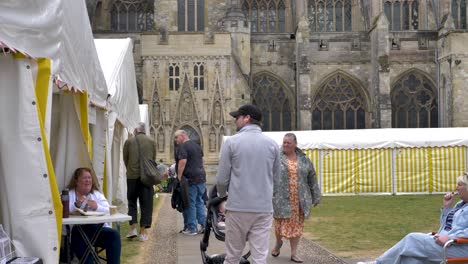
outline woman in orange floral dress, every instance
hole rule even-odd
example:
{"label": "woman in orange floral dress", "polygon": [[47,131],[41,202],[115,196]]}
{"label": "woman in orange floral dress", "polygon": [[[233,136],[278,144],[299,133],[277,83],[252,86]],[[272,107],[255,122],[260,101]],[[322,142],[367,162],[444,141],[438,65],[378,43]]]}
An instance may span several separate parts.
{"label": "woman in orange floral dress", "polygon": [[304,220],[309,216],[312,206],[316,206],[320,203],[321,193],[317,181],[314,167],[307,156],[297,147],[297,140],[295,134],[291,133],[287,133],[283,139],[281,158],[281,173],[279,178],[274,180],[273,208],[274,206],[274,220],[276,240],[276,244],[271,253],[274,257],[279,256],[281,247],[283,243],[283,238],[290,240],[291,250],[291,261],[302,264],[303,260],[297,256],[297,250],[298,244],[303,232]]}

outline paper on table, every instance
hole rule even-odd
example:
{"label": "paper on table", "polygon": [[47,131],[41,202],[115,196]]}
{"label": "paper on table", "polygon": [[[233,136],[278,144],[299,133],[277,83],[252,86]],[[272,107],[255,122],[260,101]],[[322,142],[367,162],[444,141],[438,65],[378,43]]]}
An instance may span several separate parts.
{"label": "paper on table", "polygon": [[88,216],[102,216],[106,214],[103,212],[89,211],[85,211],[79,208],[76,208],[76,209],[81,215]]}

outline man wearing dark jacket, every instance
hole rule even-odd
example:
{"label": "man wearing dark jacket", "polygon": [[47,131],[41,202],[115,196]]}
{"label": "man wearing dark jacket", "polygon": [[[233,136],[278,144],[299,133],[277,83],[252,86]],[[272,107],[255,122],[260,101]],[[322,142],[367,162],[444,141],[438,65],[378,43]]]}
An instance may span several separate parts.
{"label": "man wearing dark jacket", "polygon": [[130,232],[125,236],[128,238],[136,237],[138,234],[136,226],[138,222],[137,215],[137,202],[139,199],[141,213],[140,222],[140,232],[139,237],[140,241],[146,241],[148,238],[145,229],[151,227],[152,220],[153,198],[154,190],[152,186],[150,187],[144,185],[140,180],[140,152],[138,148],[138,143],[141,149],[141,152],[146,158],[154,160],[156,159],[155,142],[149,137],[145,135],[145,123],[140,122],[135,130],[135,136],[126,141],[123,148],[123,159],[127,169],[127,185],[128,213],[132,218],[130,222],[131,228]]}

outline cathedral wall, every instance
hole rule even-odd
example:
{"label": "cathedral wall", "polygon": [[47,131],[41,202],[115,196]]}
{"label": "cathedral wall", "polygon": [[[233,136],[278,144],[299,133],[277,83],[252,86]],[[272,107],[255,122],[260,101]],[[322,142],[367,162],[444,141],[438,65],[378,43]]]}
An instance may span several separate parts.
{"label": "cathedral wall", "polygon": [[281,80],[292,95],[295,94],[295,79],[293,66],[295,61],[295,57],[294,53],[295,47],[295,42],[288,39],[280,39],[273,42],[271,40],[257,39],[252,41],[251,55],[252,57],[252,77],[261,72],[268,72],[274,75]]}
{"label": "cathedral wall", "polygon": [[[172,140],[174,131],[184,126],[190,126],[198,133],[205,156],[207,173],[211,182],[216,170],[216,166],[223,135],[230,135],[235,133],[235,127],[232,119],[228,113],[238,108],[239,105],[250,101],[250,95],[248,89],[248,78],[242,74],[239,67],[231,56],[231,39],[229,33],[218,33],[213,35],[213,41],[206,43],[206,35],[198,33],[169,33],[166,40],[162,41],[159,35],[142,35],[143,72],[144,98],[149,103],[151,122],[155,130],[155,136],[158,146],[158,156],[166,162],[172,162],[174,148]],[[204,67],[204,89],[194,89],[194,66],[198,63],[202,63]],[[171,65],[179,68],[180,87],[171,91],[169,87],[170,78],[169,73]],[[164,138],[160,137],[163,130]],[[165,146],[160,148],[161,143]]]}
{"label": "cathedral wall", "polygon": [[467,83],[468,75],[468,52],[466,48],[466,43],[468,43],[468,35],[461,33],[452,33],[447,36],[446,47],[444,48],[449,50],[446,52],[447,58],[452,60],[444,63],[448,72],[446,74],[447,78],[451,78],[452,91],[451,100],[452,98],[453,121],[452,125],[455,127],[464,127],[468,126],[468,99],[467,101],[468,95]]}
{"label": "cathedral wall", "polygon": [[178,31],[177,22],[177,1],[169,0],[155,0],[154,3],[155,8],[154,12],[155,22],[155,28],[156,32],[160,32],[161,28],[167,31]]}
{"label": "cathedral wall", "polygon": [[225,16],[227,11],[230,6],[230,1],[228,0],[205,0],[205,14],[207,14],[205,17],[205,28],[206,26],[210,32],[219,31],[218,22]]}

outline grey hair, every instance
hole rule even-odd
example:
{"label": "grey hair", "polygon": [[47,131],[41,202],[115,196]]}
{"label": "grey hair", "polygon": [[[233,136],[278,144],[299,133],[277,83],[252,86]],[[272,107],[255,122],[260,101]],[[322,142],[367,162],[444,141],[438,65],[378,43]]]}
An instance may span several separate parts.
{"label": "grey hair", "polygon": [[182,130],[177,130],[175,133],[176,136],[180,136],[183,135],[184,137],[188,137],[188,135],[186,131],[181,129]]}
{"label": "grey hair", "polygon": [[462,175],[457,177],[457,182],[463,183],[465,186],[465,188],[468,192],[468,172],[466,172]]}
{"label": "grey hair", "polygon": [[146,131],[145,127],[145,123],[143,122],[139,122],[136,128],[134,129],[138,132],[141,133],[145,133]]}
{"label": "grey hair", "polygon": [[297,143],[297,138],[295,134],[293,133],[287,133],[283,136],[286,137],[287,137],[293,140],[296,145]]}

